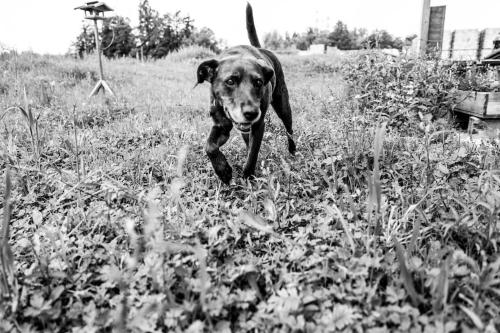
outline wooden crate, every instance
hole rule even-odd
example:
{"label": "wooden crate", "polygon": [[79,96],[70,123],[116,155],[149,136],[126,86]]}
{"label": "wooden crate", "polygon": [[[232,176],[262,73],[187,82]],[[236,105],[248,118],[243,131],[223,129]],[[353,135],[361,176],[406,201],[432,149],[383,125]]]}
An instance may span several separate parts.
{"label": "wooden crate", "polygon": [[458,103],[455,109],[455,111],[478,117],[482,119],[493,119],[500,118],[500,92],[485,92],[463,91],[458,91],[457,100]]}

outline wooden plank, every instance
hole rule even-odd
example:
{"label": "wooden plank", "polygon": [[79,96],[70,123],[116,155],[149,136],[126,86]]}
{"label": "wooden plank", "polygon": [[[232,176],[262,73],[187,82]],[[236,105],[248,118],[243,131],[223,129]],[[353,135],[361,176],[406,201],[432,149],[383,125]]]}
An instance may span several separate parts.
{"label": "wooden plank", "polygon": [[475,113],[471,112],[470,111],[457,108],[455,108],[454,111],[455,113],[459,113],[468,115],[472,116],[477,117],[483,120],[496,119],[500,119],[500,115],[491,115],[484,117],[486,116],[479,116]]}
{"label": "wooden plank", "polygon": [[458,102],[456,108],[457,111],[478,117],[482,119],[495,118],[500,118],[500,92],[484,92],[462,91],[457,91],[457,100]]}
{"label": "wooden plank", "polygon": [[495,115],[496,116],[500,116],[500,93],[498,92],[492,92],[490,93],[489,94],[489,99],[487,109],[487,116],[491,116]]}
{"label": "wooden plank", "polygon": [[105,18],[106,17],[98,16],[85,16],[85,19],[97,21],[95,20],[104,20]]}
{"label": "wooden plank", "polygon": [[443,39],[445,18],[446,10],[446,6],[434,6],[430,8],[430,14],[428,36],[428,40],[427,44],[428,46],[428,50],[440,52],[443,48]]}
{"label": "wooden plank", "polygon": [[422,57],[426,55],[427,51],[427,45],[429,28],[430,12],[430,0],[422,0],[422,5],[421,24],[420,41],[419,52],[419,56]]}
{"label": "wooden plank", "polygon": [[458,100],[457,108],[467,113],[472,114],[479,117],[483,117],[486,113],[487,101],[486,93],[477,92],[469,91],[459,91],[457,94],[457,102]]}
{"label": "wooden plank", "polygon": [[481,64],[487,64],[496,66],[500,65],[500,59],[485,59],[487,60],[483,60],[482,59]]}

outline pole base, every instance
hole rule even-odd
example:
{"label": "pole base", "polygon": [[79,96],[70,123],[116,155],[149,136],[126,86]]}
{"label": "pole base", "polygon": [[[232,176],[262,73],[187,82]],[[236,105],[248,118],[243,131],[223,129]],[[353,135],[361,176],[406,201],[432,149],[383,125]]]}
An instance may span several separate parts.
{"label": "pole base", "polygon": [[111,96],[115,97],[115,94],[107,83],[106,81],[101,79],[98,82],[91,92],[89,96],[89,98],[97,94],[101,89],[105,92],[108,92]]}

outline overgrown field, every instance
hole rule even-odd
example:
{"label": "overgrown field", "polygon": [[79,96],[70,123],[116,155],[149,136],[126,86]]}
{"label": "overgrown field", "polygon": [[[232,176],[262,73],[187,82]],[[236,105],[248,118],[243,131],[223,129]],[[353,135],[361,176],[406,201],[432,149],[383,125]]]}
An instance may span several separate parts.
{"label": "overgrown field", "polygon": [[240,175],[245,156],[244,141],[234,132],[223,150],[236,171],[233,185],[224,186],[216,177],[203,149],[211,124],[208,114],[208,86],[194,87],[197,61],[188,51],[161,61],[141,63],[129,59],[104,63],[106,78],[119,97],[86,98],[97,79],[96,59],[78,60],[29,54],[0,56],[0,167],[3,220],[0,275],[0,332],[386,332],[500,332],[500,221],[500,150],[494,137],[478,142],[451,126],[446,115],[454,105],[453,92],[458,86],[452,68],[435,63],[393,60],[370,54],[350,59],[281,56],[290,91],[298,149],[296,157],[287,154],[285,129],[273,111],[268,112],[267,128],[254,181],[244,181]]}

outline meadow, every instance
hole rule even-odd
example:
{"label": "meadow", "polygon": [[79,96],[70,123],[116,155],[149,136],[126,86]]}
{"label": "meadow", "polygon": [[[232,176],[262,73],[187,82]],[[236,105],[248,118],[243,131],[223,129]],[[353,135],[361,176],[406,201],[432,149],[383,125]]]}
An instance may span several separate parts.
{"label": "meadow", "polygon": [[453,93],[458,87],[453,68],[433,62],[389,58],[370,52],[344,57],[280,55],[289,87],[298,152],[294,157],[287,152],[285,130],[273,110],[269,112],[255,180],[244,180],[241,176],[245,155],[244,142],[235,130],[223,150],[234,169],[234,182],[227,187],[217,179],[203,149],[210,128],[208,84],[194,87],[197,64],[211,52],[186,49],[161,60],[142,63],[133,59],[105,60],[105,77],[118,96],[87,97],[98,78],[96,57],[83,60],[26,53],[0,55],[0,184],[2,219],[0,282],[0,332],[450,332],[500,332],[500,236],[500,150],[496,136],[477,141],[455,126],[449,114],[455,103]]}

